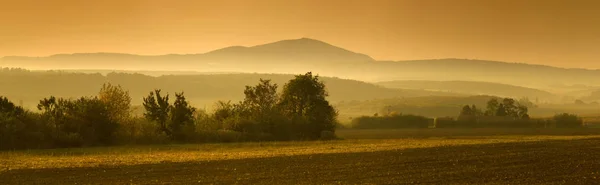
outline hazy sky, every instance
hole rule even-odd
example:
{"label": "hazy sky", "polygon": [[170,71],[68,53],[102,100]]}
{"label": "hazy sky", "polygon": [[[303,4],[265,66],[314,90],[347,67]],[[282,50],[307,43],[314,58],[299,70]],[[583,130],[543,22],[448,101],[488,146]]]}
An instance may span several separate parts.
{"label": "hazy sky", "polygon": [[600,68],[600,1],[546,0],[336,0],[260,0],[253,1],[203,0],[33,0],[0,0],[0,56],[16,55],[43,56],[60,53],[95,52],[114,52],[152,55],[174,53],[201,53],[232,45],[250,46],[279,40],[306,37],[317,39],[354,51],[367,54],[377,59],[390,60],[453,58],[486,59],[570,67]]}

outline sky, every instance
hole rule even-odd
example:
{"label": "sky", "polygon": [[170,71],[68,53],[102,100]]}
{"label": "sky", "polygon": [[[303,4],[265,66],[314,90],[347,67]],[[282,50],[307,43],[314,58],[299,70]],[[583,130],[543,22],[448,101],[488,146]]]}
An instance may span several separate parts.
{"label": "sky", "polygon": [[379,60],[401,60],[451,58],[481,59],[580,68],[600,68],[600,1],[589,0],[429,0],[235,0],[70,0],[0,0],[0,56],[45,56],[62,53],[113,52],[147,55],[202,53],[232,45],[252,46],[282,40],[306,37],[324,41],[343,48],[368,55]]}

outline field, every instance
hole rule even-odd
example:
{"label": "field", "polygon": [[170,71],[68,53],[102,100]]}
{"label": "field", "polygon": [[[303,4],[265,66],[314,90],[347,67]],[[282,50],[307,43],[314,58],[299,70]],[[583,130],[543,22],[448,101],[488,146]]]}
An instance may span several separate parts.
{"label": "field", "polygon": [[328,141],[241,143],[216,144],[100,147],[96,148],[37,150],[0,152],[0,184],[221,184],[393,184],[416,183],[453,184],[600,184],[600,129],[572,130],[542,129],[535,130],[495,129],[423,129],[419,130],[340,130],[337,134],[344,140]]}

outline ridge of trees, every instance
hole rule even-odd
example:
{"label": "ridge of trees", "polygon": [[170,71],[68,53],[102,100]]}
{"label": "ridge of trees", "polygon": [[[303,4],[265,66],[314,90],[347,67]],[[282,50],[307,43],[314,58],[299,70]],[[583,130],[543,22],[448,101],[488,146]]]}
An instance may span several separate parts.
{"label": "ridge of trees", "polygon": [[402,128],[491,128],[574,128],[583,126],[583,121],[578,115],[565,113],[557,114],[551,118],[530,118],[528,111],[527,101],[516,101],[510,98],[505,98],[501,100],[497,98],[491,98],[488,102],[485,110],[480,109],[474,105],[466,105],[461,108],[459,115],[455,118],[448,117],[436,118],[431,118],[423,116],[390,112],[382,116],[376,114],[372,116],[362,116],[352,119],[351,128],[363,129]]}
{"label": "ridge of trees", "polygon": [[326,87],[319,77],[309,73],[298,75],[283,86],[282,94],[277,93],[278,86],[270,81],[261,79],[257,85],[245,87],[243,101],[233,104],[229,102],[218,101],[216,110],[211,115],[190,105],[183,92],[175,93],[175,100],[170,104],[169,94],[156,89],[143,98],[144,117],[133,116],[129,93],[120,86],[104,84],[98,95],[76,99],[65,99],[52,96],[42,99],[37,106],[39,113],[28,111],[16,105],[4,97],[0,97],[0,149],[48,148],[59,147],[78,147],[121,144],[184,142],[225,142],[246,141],[334,139],[337,113],[327,100]]}

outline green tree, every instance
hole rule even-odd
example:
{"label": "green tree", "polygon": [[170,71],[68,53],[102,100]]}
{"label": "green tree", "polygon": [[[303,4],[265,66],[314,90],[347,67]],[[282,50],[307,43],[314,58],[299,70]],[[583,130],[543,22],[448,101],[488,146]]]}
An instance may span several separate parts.
{"label": "green tree", "polygon": [[161,90],[157,89],[158,90],[151,91],[147,97],[143,98],[143,105],[145,109],[144,117],[150,121],[156,122],[159,126],[160,131],[172,137],[172,134],[168,127],[169,115],[171,107],[169,104],[169,95],[161,96]]}
{"label": "green tree", "polygon": [[284,86],[279,105],[283,114],[293,119],[299,127],[300,136],[309,139],[318,139],[323,131],[335,132],[335,128],[337,113],[333,107],[329,103],[326,99],[328,95],[325,88],[325,84],[320,80],[318,76],[313,76],[311,72],[309,72],[303,75],[297,75]]}

